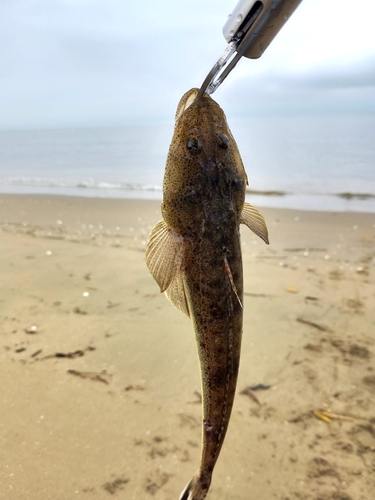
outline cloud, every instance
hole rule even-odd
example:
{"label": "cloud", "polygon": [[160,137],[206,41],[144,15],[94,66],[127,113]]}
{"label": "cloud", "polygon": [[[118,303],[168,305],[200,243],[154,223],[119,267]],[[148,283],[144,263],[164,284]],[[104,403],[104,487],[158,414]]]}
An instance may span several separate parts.
{"label": "cloud", "polygon": [[[199,85],[226,46],[221,30],[231,6],[227,0],[158,0],[145,0],[140,8],[138,2],[93,0],[44,0],[34,1],[18,0],[0,2],[0,92],[3,98],[0,102],[0,128],[29,127],[113,125],[165,120],[172,121],[178,100],[187,89]],[[313,108],[323,110],[326,104],[329,110],[342,106],[346,109],[365,109],[365,103],[360,88],[372,103],[375,74],[375,40],[372,34],[372,1],[360,0],[355,10],[344,8],[342,0],[303,2],[262,57],[255,61],[243,59],[213,96],[232,113],[242,114],[251,111],[270,113],[310,112]]]}
{"label": "cloud", "polygon": [[337,68],[326,65],[313,71],[310,71],[296,79],[303,85],[316,88],[329,88],[333,89],[352,88],[362,88],[375,87],[375,56],[371,56],[365,59],[341,65]]}

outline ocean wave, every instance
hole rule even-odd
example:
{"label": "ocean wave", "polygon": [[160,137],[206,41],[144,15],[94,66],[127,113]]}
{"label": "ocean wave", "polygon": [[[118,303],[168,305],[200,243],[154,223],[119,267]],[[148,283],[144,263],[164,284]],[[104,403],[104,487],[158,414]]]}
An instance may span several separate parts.
{"label": "ocean wave", "polygon": [[49,178],[27,177],[14,177],[6,179],[0,179],[0,185],[7,186],[15,186],[37,188],[53,188],[74,189],[109,190],[132,191],[162,191],[162,186],[148,184],[115,182],[103,181],[95,181],[91,179],[87,180],[69,181],[63,181]]}
{"label": "ocean wave", "polygon": [[[141,199],[162,199],[162,185],[123,182],[84,180],[64,180],[42,177],[20,177],[15,177],[0,178],[0,194],[25,194],[48,195],[79,196],[93,198],[118,198]],[[328,193],[307,191],[296,189],[286,191],[278,189],[266,190],[247,189],[246,196],[247,201],[254,204],[258,207],[272,207],[308,210],[349,211],[359,211],[375,213],[375,194],[359,192],[334,192]]]}

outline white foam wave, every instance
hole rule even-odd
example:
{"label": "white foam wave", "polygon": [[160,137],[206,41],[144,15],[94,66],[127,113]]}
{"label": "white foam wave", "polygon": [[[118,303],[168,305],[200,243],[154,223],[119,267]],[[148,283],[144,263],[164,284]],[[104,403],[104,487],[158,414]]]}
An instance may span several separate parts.
{"label": "white foam wave", "polygon": [[131,191],[156,191],[158,192],[162,190],[162,186],[148,184],[146,185],[134,183],[101,181],[94,181],[94,179],[73,181],[61,181],[56,179],[37,177],[12,177],[5,179],[0,179],[0,186],[6,186],[38,188],[60,188],[69,190],[70,189],[112,190]]}

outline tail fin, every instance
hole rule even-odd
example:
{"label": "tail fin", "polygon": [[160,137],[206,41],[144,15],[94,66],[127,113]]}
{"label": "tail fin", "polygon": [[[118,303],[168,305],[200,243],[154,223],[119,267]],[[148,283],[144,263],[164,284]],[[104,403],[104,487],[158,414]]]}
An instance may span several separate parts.
{"label": "tail fin", "polygon": [[205,499],[209,489],[211,481],[211,477],[206,477],[203,479],[197,472],[191,479],[182,492],[179,500],[203,500]]}

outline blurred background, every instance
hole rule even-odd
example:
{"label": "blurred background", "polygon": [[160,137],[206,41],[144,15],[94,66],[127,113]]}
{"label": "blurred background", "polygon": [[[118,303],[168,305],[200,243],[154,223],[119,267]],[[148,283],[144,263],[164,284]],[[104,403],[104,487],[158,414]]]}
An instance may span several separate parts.
{"label": "blurred background", "polygon": [[[146,0],[142,3],[118,0],[1,0],[0,8],[0,191],[4,193],[39,193],[113,197],[160,198],[164,165],[173,130],[175,109],[182,94],[190,88],[199,86],[226,46],[221,29],[237,1],[225,0]],[[350,210],[375,211],[375,151],[373,139],[375,128],[375,38],[373,34],[374,4],[369,0],[359,0],[354,4],[346,0],[304,0],[261,58],[257,60],[242,59],[213,97],[223,108],[240,150],[248,174],[253,204],[320,210]],[[277,195],[265,195],[266,191],[278,191]]]}

